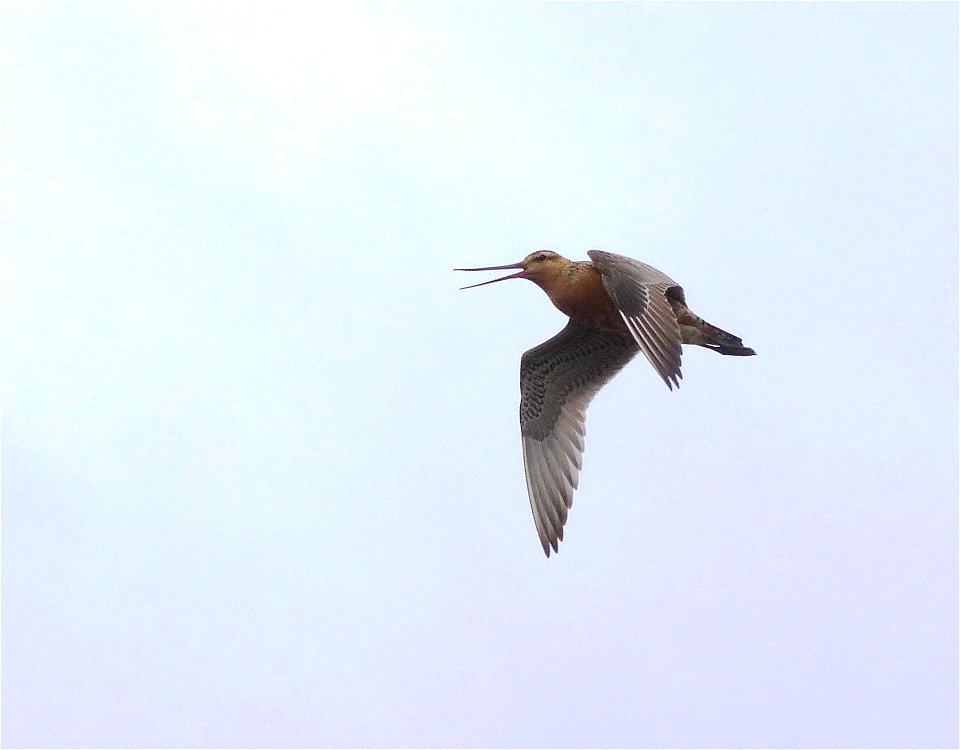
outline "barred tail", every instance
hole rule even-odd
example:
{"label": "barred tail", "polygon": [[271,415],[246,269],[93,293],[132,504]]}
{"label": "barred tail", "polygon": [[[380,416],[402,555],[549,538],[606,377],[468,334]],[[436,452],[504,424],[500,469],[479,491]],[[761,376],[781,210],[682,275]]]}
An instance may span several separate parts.
{"label": "barred tail", "polygon": [[701,345],[725,355],[736,356],[751,356],[757,354],[754,350],[744,346],[741,339],[703,320],[701,330],[704,341]]}

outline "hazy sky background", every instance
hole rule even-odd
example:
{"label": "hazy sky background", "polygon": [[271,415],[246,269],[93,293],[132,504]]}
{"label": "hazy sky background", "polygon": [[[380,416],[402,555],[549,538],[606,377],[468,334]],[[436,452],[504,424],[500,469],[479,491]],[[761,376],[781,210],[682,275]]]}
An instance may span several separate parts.
{"label": "hazy sky background", "polygon": [[[958,6],[954,4],[319,5],[3,3],[2,11],[3,629],[3,741],[6,746],[956,746],[958,717]],[[526,498],[517,421],[519,357],[566,322],[534,285],[518,281],[459,293],[457,286],[482,280],[450,269],[513,262],[541,247],[581,260],[594,247],[642,258],[680,281],[694,310],[754,346],[759,356],[742,360],[686,348],[681,389],[671,393],[641,358],[602,391],[590,410],[583,478],[558,556],[543,557]]]}

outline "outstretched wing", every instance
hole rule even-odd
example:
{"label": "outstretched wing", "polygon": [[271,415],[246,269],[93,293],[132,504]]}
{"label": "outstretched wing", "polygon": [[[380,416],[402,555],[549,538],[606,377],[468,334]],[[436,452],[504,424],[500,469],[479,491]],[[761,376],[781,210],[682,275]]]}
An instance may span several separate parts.
{"label": "outstretched wing", "polygon": [[554,337],[525,353],[521,359],[520,376],[521,397],[520,418],[524,467],[529,498],[536,526],[545,554],[549,557],[551,547],[557,551],[579,476],[584,446],[586,408],[597,392],[633,358],[638,350],[633,340],[620,332],[602,330],[584,325],[571,319],[565,328]]}
{"label": "outstretched wing", "polygon": [[668,289],[679,301],[683,301],[683,290],[672,279],[653,267],[628,257],[592,249],[588,254],[600,274],[605,287],[641,350],[670,389],[679,385],[682,341],[680,327],[667,296]]}

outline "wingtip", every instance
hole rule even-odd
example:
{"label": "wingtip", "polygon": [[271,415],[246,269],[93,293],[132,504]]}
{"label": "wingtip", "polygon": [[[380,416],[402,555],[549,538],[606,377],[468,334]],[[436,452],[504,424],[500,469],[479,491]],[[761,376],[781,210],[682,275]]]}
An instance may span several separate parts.
{"label": "wingtip", "polygon": [[562,528],[559,537],[551,539],[545,535],[540,538],[542,548],[546,557],[550,558],[552,549],[552,553],[558,553],[559,542],[562,541]]}

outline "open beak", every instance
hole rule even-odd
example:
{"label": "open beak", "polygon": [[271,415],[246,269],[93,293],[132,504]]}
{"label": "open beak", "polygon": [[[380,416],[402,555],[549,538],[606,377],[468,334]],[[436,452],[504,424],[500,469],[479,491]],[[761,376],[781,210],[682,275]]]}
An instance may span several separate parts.
{"label": "open beak", "polygon": [[469,268],[453,269],[457,271],[481,271],[496,270],[521,269],[516,273],[488,281],[459,288],[463,290],[514,278],[524,278],[525,273],[522,263],[515,263],[506,265],[477,268]]}

